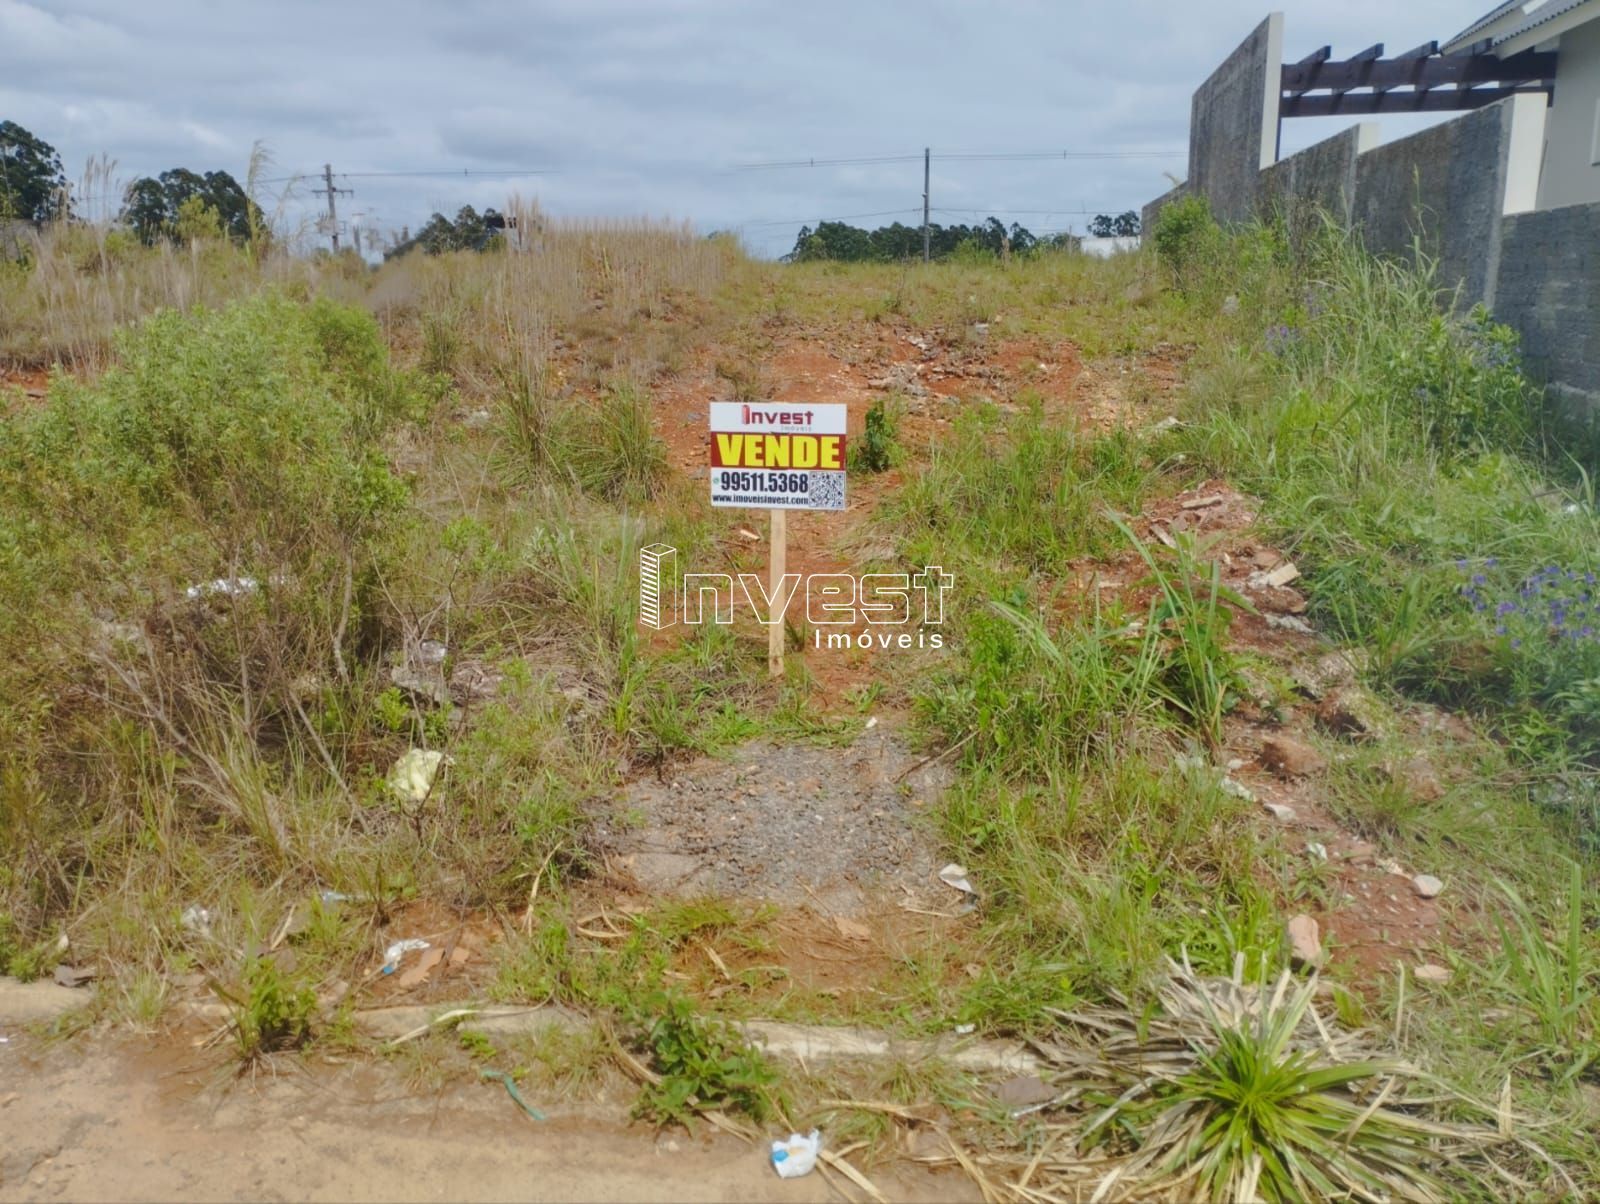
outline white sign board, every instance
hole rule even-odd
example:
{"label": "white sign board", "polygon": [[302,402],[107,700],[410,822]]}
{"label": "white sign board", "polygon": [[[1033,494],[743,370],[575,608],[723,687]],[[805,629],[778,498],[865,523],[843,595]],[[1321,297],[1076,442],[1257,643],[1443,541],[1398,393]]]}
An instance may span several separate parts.
{"label": "white sign board", "polygon": [[847,407],[841,404],[712,402],[710,406],[710,489],[712,506],[752,508],[844,510],[846,490],[845,442]]}

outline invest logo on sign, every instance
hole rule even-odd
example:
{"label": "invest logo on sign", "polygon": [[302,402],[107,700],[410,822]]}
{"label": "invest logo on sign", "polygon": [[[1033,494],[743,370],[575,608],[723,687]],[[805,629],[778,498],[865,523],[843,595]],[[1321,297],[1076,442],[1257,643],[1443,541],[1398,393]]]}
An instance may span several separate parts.
{"label": "invest logo on sign", "polygon": [[[920,573],[845,573],[785,574],[772,589],[755,573],[684,573],[675,588],[678,551],[672,545],[652,544],[640,550],[640,623],[656,631],[678,624],[732,624],[736,607],[743,603],[762,624],[782,624],[798,597],[806,621],[813,629],[813,643],[818,649],[944,647],[942,632],[925,630],[943,625],[946,595],[954,587],[954,577],[939,566],[926,566]],[[836,630],[864,624],[866,629],[858,632]],[[915,623],[917,631],[905,630]]]}

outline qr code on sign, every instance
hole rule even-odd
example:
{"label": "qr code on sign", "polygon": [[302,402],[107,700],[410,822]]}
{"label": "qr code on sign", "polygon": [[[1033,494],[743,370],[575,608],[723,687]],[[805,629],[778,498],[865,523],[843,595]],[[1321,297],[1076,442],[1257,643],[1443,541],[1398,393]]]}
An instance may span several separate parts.
{"label": "qr code on sign", "polygon": [[831,510],[843,510],[845,506],[845,496],[846,474],[842,472],[813,472],[810,476],[810,486],[808,501],[809,508]]}

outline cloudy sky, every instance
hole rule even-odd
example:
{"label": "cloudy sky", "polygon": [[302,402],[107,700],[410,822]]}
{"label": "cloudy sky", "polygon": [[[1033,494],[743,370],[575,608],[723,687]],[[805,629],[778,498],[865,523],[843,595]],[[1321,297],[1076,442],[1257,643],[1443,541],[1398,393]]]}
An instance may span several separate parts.
{"label": "cloudy sky", "polygon": [[[383,230],[418,225],[432,211],[498,205],[515,189],[557,215],[682,217],[706,230],[736,228],[758,254],[787,251],[801,222],[860,215],[857,224],[920,220],[921,147],[932,146],[934,220],[963,223],[993,213],[1038,232],[1083,228],[1089,213],[1136,208],[1184,173],[1190,93],[1268,10],[1260,0],[1154,0],[888,4],[826,0],[528,0],[522,3],[331,0],[140,0],[0,0],[0,119],[13,119],[57,147],[74,178],[92,156],[109,155],[121,182],[176,166],[243,174],[253,143],[264,141],[274,160],[268,177],[310,176],[329,161],[355,195],[339,198],[341,213]],[[1488,0],[1288,0],[1285,59],[1331,42],[1338,57],[1383,40],[1391,53],[1453,34],[1491,6]],[[1349,120],[1287,121],[1285,153],[1325,136]],[[748,170],[746,164],[896,156],[916,161]],[[990,160],[938,156],[1083,152],[1122,157]],[[304,180],[287,203],[292,219],[321,203]],[[1383,119],[1385,139],[1416,128],[1416,120]]]}

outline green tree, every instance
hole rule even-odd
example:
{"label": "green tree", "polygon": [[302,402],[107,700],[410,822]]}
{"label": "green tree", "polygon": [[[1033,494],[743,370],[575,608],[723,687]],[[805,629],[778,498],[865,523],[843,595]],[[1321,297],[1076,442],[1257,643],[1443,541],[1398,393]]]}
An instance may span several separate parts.
{"label": "green tree", "polygon": [[[180,239],[210,232],[211,223],[197,221],[201,207],[215,215],[215,231],[239,242],[248,242],[264,225],[259,209],[229,172],[215,170],[202,175],[183,167],[162,172],[158,178],[142,177],[127,188],[120,220],[149,246],[164,238]],[[179,221],[186,214],[188,221]]]}
{"label": "green tree", "polygon": [[[823,221],[814,227],[802,226],[792,250],[783,258],[790,262],[825,260],[844,262],[890,262],[921,258],[923,250],[923,227],[898,223],[868,231],[840,222]],[[928,229],[929,257],[940,260],[963,248],[974,253],[1000,255],[1007,247],[1014,254],[1026,254],[1042,244],[1034,234],[1015,222],[1009,228],[993,216],[978,226],[931,224]]]}
{"label": "green tree", "polygon": [[480,216],[472,206],[463,206],[453,222],[437,211],[416,234],[386,254],[385,258],[394,258],[419,249],[426,254],[434,255],[463,250],[484,252],[503,246],[502,232],[506,227],[506,219],[493,208],[486,209]]}
{"label": "green tree", "polygon": [[36,225],[69,214],[64,197],[67,182],[59,155],[55,148],[19,125],[8,120],[0,122],[0,217],[30,221]]}
{"label": "green tree", "polygon": [[1108,214],[1098,214],[1089,222],[1089,235],[1099,238],[1122,237],[1137,237],[1140,233],[1140,217],[1136,211],[1129,210],[1115,216]]}

